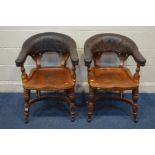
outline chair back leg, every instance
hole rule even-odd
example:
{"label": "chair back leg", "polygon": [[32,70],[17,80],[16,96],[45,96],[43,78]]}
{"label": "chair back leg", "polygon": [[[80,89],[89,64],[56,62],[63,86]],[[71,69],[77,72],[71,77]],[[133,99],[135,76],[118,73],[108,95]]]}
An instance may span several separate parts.
{"label": "chair back leg", "polygon": [[95,91],[93,88],[89,87],[89,94],[88,107],[88,122],[91,122],[93,114],[94,106],[94,99],[95,95],[94,97]]}
{"label": "chair back leg", "polygon": [[71,121],[75,121],[75,114],[76,116],[75,111],[75,97],[74,88],[71,88],[73,89],[69,89],[67,92],[69,97],[70,104],[69,102],[70,106],[70,109]]}
{"label": "chair back leg", "polygon": [[24,100],[25,102],[24,107],[24,111],[25,123],[28,123],[29,118],[29,114],[30,102],[29,104],[30,100],[30,90],[26,89],[24,89]]}
{"label": "chair back leg", "polygon": [[134,122],[138,122],[138,106],[137,102],[139,97],[139,93],[138,88],[133,90],[132,89],[132,94],[133,104],[132,108],[133,112],[133,116]]}

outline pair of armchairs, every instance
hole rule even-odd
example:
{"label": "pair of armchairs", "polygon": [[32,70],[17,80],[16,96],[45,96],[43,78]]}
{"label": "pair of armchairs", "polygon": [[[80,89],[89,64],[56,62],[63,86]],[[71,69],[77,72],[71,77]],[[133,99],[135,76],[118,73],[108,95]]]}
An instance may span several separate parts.
{"label": "pair of armchairs", "polygon": [[[60,33],[47,32],[34,35],[26,40],[23,45],[20,53],[16,61],[16,65],[21,67],[22,76],[21,74],[24,91],[24,97],[25,105],[24,110],[25,122],[28,122],[29,114],[29,110],[31,105],[36,102],[47,98],[52,99],[61,99],[70,104],[70,110],[71,120],[74,121],[75,119],[75,103],[74,91],[76,80],[76,73],[75,71],[79,61],[77,51],[76,44],[74,40],[68,36]],[[93,113],[94,103],[99,99],[109,99],[109,98],[118,100],[126,102],[132,106],[133,112],[133,117],[135,122],[137,122],[138,106],[137,102],[139,97],[138,92],[139,87],[140,71],[140,66],[144,66],[146,61],[140,53],[135,43],[130,39],[124,36],[117,34],[105,33],[107,34],[100,34],[93,36],[87,40],[84,46],[84,60],[88,70],[89,97],[88,104],[88,121],[91,121]],[[59,66],[46,67],[41,65],[41,58],[45,52],[56,52],[60,55],[61,61]],[[103,66],[100,62],[101,55],[105,53],[114,53],[119,57],[120,62],[119,66]],[[129,56],[132,56],[137,64],[136,72],[133,76],[130,71],[124,66],[124,63]],[[27,56],[31,56],[36,63],[36,67],[31,70],[28,75],[25,70],[24,64],[26,60]],[[113,91],[119,91],[121,95],[119,96],[107,97],[109,96],[98,96],[97,93],[98,90]],[[64,91],[65,96],[45,96],[41,94],[41,91]],[[132,100],[124,98],[122,94],[126,90],[132,90]],[[32,99],[30,98],[31,90],[36,90],[36,98]],[[66,66],[68,58],[70,58],[72,63],[72,69]],[[94,62],[93,66],[90,65]]]}

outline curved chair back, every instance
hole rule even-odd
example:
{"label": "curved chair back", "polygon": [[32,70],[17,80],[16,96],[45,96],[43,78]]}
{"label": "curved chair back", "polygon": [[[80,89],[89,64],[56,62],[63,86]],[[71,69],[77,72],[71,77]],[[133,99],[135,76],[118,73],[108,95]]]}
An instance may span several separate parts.
{"label": "curved chair back", "polygon": [[133,56],[134,60],[139,64],[142,66],[144,66],[146,61],[140,53],[136,44],[129,38],[128,37],[117,34],[110,33],[107,33],[103,34],[98,34],[94,36],[93,36],[87,40],[84,47],[85,57],[85,62],[86,66],[90,66],[90,65],[93,59],[95,62],[95,66],[103,53],[108,52],[115,52],[120,60],[122,66],[126,60],[130,55]]}
{"label": "curved chair back", "polygon": [[78,64],[78,56],[77,52],[76,45],[75,41],[70,37],[66,35],[58,33],[50,32],[45,32],[47,33],[42,33],[34,35],[29,38],[24,42],[20,53],[17,59],[16,60],[16,64],[17,66],[21,66],[25,61],[28,55],[32,57],[36,62],[39,67],[40,60],[42,56],[45,52],[56,52],[60,54],[62,54],[62,64],[66,64],[65,63],[69,56],[70,57],[73,64],[76,65]]}

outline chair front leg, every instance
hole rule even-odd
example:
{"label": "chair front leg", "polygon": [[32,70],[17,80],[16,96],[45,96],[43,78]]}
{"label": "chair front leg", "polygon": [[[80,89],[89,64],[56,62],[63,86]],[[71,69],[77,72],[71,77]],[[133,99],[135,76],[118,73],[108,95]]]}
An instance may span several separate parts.
{"label": "chair front leg", "polygon": [[134,122],[138,122],[138,106],[137,102],[139,97],[139,93],[138,88],[133,90],[132,91],[133,107],[132,105],[133,112],[133,116]]}
{"label": "chair front leg", "polygon": [[70,109],[71,121],[75,121],[75,114],[76,116],[75,111],[75,99],[74,88],[70,89],[67,91],[69,96],[69,98],[70,104],[69,102],[70,106]]}
{"label": "chair front leg", "polygon": [[123,98],[124,96],[123,91],[120,91],[120,97]]}
{"label": "chair front leg", "polygon": [[88,108],[88,121],[89,123],[92,119],[94,106],[94,96],[95,90],[93,88],[89,87],[89,95]]}
{"label": "chair front leg", "polygon": [[41,91],[40,90],[36,90],[36,96],[37,98],[41,97]]}
{"label": "chair front leg", "polygon": [[29,115],[29,110],[30,104],[29,106],[30,96],[30,90],[26,89],[24,89],[24,99],[25,103],[24,107],[24,111],[25,123],[28,123]]}

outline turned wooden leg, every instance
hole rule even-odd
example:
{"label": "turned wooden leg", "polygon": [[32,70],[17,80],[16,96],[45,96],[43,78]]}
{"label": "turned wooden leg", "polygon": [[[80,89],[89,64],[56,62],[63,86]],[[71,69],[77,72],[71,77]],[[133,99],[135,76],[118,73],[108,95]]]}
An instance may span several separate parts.
{"label": "turned wooden leg", "polygon": [[29,108],[30,104],[29,106],[30,96],[30,90],[26,89],[24,89],[24,100],[25,102],[24,111],[25,123],[28,123],[29,115]]}
{"label": "turned wooden leg", "polygon": [[138,122],[138,106],[137,102],[139,97],[138,88],[133,90],[132,91],[133,107],[132,106],[133,111],[133,116],[134,122]]}
{"label": "turned wooden leg", "polygon": [[75,121],[75,105],[74,101],[75,103],[74,89],[74,88],[67,91],[69,96],[69,98],[70,104],[69,102],[70,106],[70,109],[71,121]]}
{"label": "turned wooden leg", "polygon": [[120,91],[120,97],[123,98],[124,96],[123,91]]}
{"label": "turned wooden leg", "polygon": [[36,96],[38,99],[41,95],[41,94],[40,90],[36,90]]}
{"label": "turned wooden leg", "polygon": [[94,89],[90,87],[89,90],[89,95],[88,108],[88,122],[91,122],[93,114],[94,104],[94,100],[93,102],[94,98],[94,94],[95,90]]}

